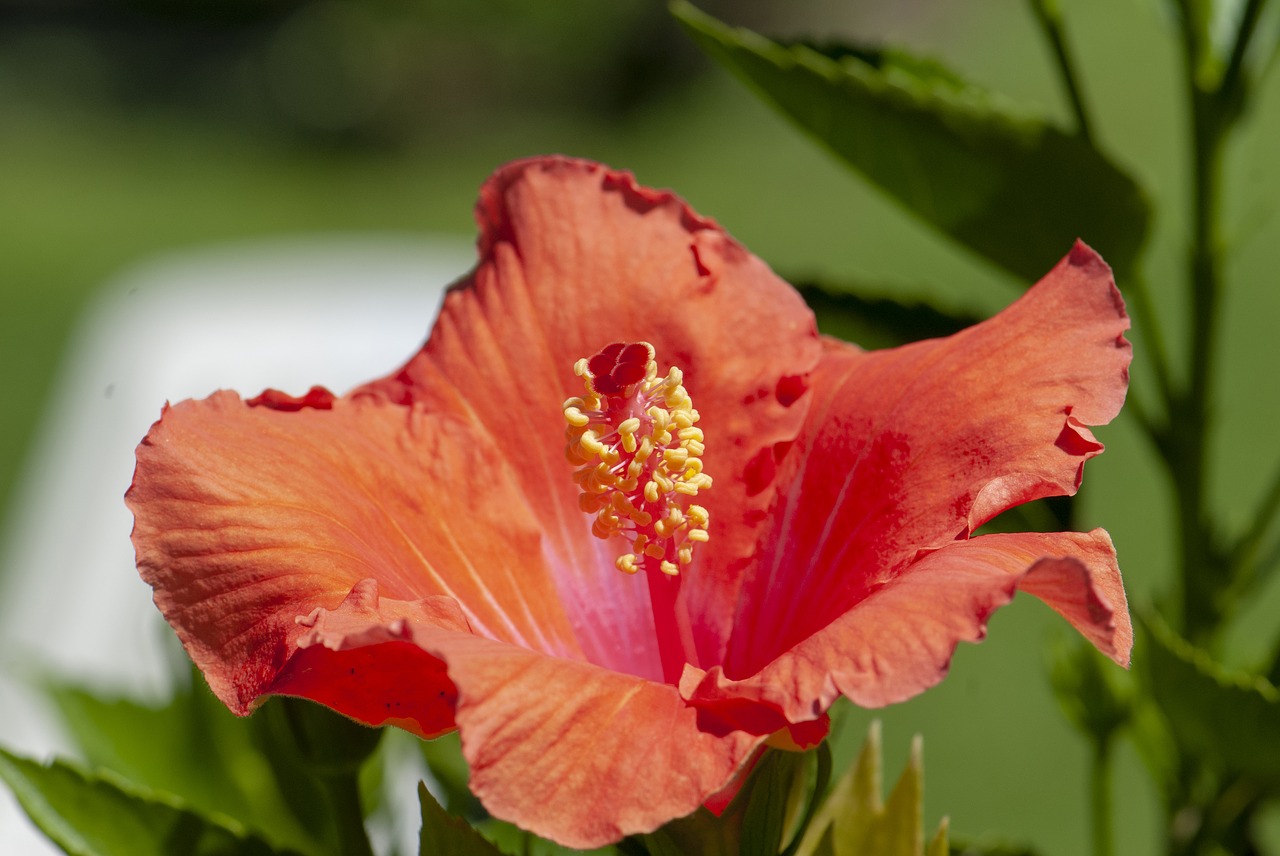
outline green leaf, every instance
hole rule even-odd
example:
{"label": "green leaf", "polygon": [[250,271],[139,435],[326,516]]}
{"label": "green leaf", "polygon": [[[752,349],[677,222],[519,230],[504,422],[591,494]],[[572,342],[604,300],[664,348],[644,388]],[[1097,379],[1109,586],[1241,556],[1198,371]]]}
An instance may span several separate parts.
{"label": "green leaf", "polygon": [[425,784],[419,783],[418,791],[422,818],[422,826],[420,836],[420,856],[437,856],[444,853],[453,856],[502,856],[502,852],[462,819],[449,814],[435,799],[426,788]]}
{"label": "green leaf", "polygon": [[751,775],[743,819],[740,856],[777,856],[783,847],[784,837],[801,806],[808,781],[807,773],[809,756],[798,752],[775,750],[766,753]]}
{"label": "green leaf", "polygon": [[1145,663],[1152,694],[1181,745],[1208,764],[1224,765],[1229,772],[1247,775],[1272,785],[1280,785],[1280,769],[1275,760],[1280,757],[1280,691],[1263,677],[1229,672],[1175,633],[1156,615],[1143,617],[1147,640]]}
{"label": "green leaf", "polygon": [[[796,856],[855,856],[872,853],[882,856],[921,856],[926,853],[923,829],[923,784],[921,740],[918,736],[913,742],[909,761],[887,802],[882,800],[882,753],[879,721],[874,721],[857,761],[837,783],[808,827]],[[947,853],[947,823],[944,819],[929,845],[928,856]]]}
{"label": "green leaf", "polygon": [[1082,237],[1107,257],[1121,279],[1131,276],[1146,236],[1150,215],[1145,196],[1135,181],[1081,137],[1036,118],[1015,116],[996,99],[933,62],[917,59],[898,51],[839,48],[820,50],[802,43],[782,44],[722,23],[682,0],[672,0],[671,11],[703,50],[742,79],[815,138],[925,221],[1031,283],[1046,272]]}
{"label": "green leaf", "polygon": [[272,702],[251,719],[236,718],[212,695],[197,675],[192,683],[179,687],[170,701],[157,707],[121,698],[104,698],[77,686],[49,682],[44,687],[90,766],[107,768],[142,788],[181,795],[186,805],[199,812],[224,814],[250,826],[261,829],[278,845],[312,853],[330,849],[319,845],[328,826],[324,798],[311,777],[281,757],[281,741],[271,732]]}
{"label": "green leaf", "polygon": [[[1005,843],[1004,842],[992,843],[962,842],[952,844],[949,851],[949,856],[1037,856],[1036,851],[1024,846]],[[946,856],[948,851],[943,850],[942,855]],[[928,856],[935,856],[931,852]]]}
{"label": "green leaf", "polygon": [[468,788],[469,770],[466,760],[462,755],[459,734],[455,731],[438,738],[420,741],[422,755],[433,778],[442,788],[445,808],[451,813],[473,820],[478,820],[488,815]]}
{"label": "green leaf", "polygon": [[847,285],[835,286],[831,284],[802,281],[794,284],[815,314],[819,328],[823,333],[852,342],[869,349],[893,347],[922,339],[948,336],[983,320],[975,315],[949,313],[921,302],[904,302],[891,297],[865,296]]}
{"label": "green leaf", "polygon": [[79,856],[267,856],[294,851],[274,850],[265,840],[249,834],[231,818],[202,814],[190,808],[177,798],[134,786],[107,772],[91,775],[63,760],[47,766],[0,750],[0,777],[13,789],[21,806],[40,829],[68,854]]}

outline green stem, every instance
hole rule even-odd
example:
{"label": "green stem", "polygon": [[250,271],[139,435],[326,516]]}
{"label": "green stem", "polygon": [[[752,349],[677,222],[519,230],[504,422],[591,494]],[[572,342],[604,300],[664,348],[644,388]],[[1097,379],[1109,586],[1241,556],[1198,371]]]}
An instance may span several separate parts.
{"label": "green stem", "polygon": [[1221,286],[1219,218],[1221,201],[1222,155],[1226,127],[1216,92],[1204,90],[1197,73],[1206,45],[1201,42],[1187,8],[1183,18],[1186,81],[1190,99],[1193,181],[1193,226],[1190,252],[1191,296],[1189,306],[1191,338],[1189,375],[1185,392],[1176,397],[1170,428],[1169,459],[1176,488],[1180,539],[1183,632],[1193,643],[1203,645],[1216,630],[1222,614],[1219,592],[1222,581],[1207,514],[1207,473],[1214,360],[1216,353]]}
{"label": "green stem", "polygon": [[[1147,361],[1152,364],[1156,375],[1160,401],[1164,408],[1163,418],[1168,419],[1175,393],[1169,367],[1168,351],[1159,321],[1152,302],[1145,278],[1141,273],[1136,273],[1125,285],[1124,290],[1132,305],[1133,313],[1146,341],[1146,350],[1149,356]],[[1155,417],[1147,408],[1140,406],[1139,418],[1152,434],[1156,429],[1162,433],[1167,432],[1167,425],[1156,426]],[[1129,396],[1135,396],[1132,388]]]}
{"label": "green stem", "polygon": [[[1029,0],[1031,8],[1054,55],[1059,78],[1071,107],[1079,136],[1093,145],[1092,128],[1074,60],[1066,41],[1061,13],[1055,0]],[[1167,350],[1145,280],[1140,274],[1136,274],[1124,285],[1126,294],[1132,301],[1134,313],[1146,339],[1166,412],[1172,393]]]}
{"label": "green stem", "polygon": [[1235,42],[1220,84],[1219,89],[1224,99],[1231,103],[1240,95],[1239,88],[1242,83],[1244,62],[1248,53],[1258,21],[1266,4],[1266,0],[1248,0],[1241,17]]}
{"label": "green stem", "polygon": [[1273,475],[1271,483],[1260,504],[1250,527],[1239,539],[1232,550],[1233,564],[1239,573],[1253,577],[1258,570],[1257,555],[1262,542],[1280,509],[1280,466]]}
{"label": "green stem", "polygon": [[1110,738],[1096,743],[1090,773],[1090,802],[1093,849],[1093,856],[1113,856],[1114,820],[1112,809],[1110,749]]}
{"label": "green stem", "polygon": [[1065,41],[1060,11],[1053,0],[1030,0],[1030,4],[1040,26],[1054,53],[1061,81],[1068,97],[1076,122],[1078,135],[1088,142],[1092,142],[1091,127],[1072,57]]}
{"label": "green stem", "polygon": [[319,776],[326,794],[336,830],[340,853],[344,856],[375,856],[367,835],[357,776],[353,774]]}

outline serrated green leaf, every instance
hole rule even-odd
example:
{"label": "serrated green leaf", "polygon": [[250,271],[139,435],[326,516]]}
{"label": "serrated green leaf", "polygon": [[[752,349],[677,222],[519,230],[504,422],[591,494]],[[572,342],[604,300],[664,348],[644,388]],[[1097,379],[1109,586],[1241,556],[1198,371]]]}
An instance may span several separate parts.
{"label": "serrated green leaf", "polygon": [[418,789],[422,820],[419,851],[420,856],[438,856],[443,853],[455,856],[504,856],[501,851],[464,820],[449,814],[430,793],[424,784],[420,783]]}
{"label": "serrated green leaf", "polygon": [[231,856],[283,856],[294,851],[275,850],[262,838],[249,834],[231,818],[198,813],[177,798],[159,792],[138,788],[107,772],[91,775],[64,760],[45,765],[0,750],[0,779],[6,781],[31,819],[52,841],[72,856]]}
{"label": "serrated green leaf", "polygon": [[226,710],[197,678],[195,683],[178,688],[170,701],[157,707],[122,698],[104,698],[77,686],[49,681],[44,686],[90,766],[108,768],[134,784],[147,789],[181,795],[184,803],[197,812],[224,814],[252,827],[263,829],[274,843],[311,853],[322,852],[318,832],[326,828],[325,801],[311,777],[289,766],[280,756],[280,741],[268,734],[272,710],[266,709],[252,719],[239,719]]}
{"label": "serrated green leaf", "polygon": [[[873,721],[863,748],[854,764],[838,781],[808,827],[796,856],[860,856],[873,853],[879,856],[922,856],[926,853],[923,829],[923,793],[922,752],[920,738],[913,741],[910,759],[887,802],[882,801],[882,759],[880,722]],[[947,832],[945,819],[929,845],[928,856],[946,852]]]}
{"label": "serrated green leaf", "polygon": [[1263,677],[1230,672],[1174,632],[1158,616],[1148,615],[1141,620],[1146,630],[1146,670],[1152,694],[1178,741],[1208,763],[1223,764],[1230,772],[1248,775],[1273,785],[1280,785],[1280,705],[1280,691]]}
{"label": "serrated green leaf", "polygon": [[854,49],[818,50],[804,43],[782,44],[722,23],[682,0],[672,0],[671,11],[705,52],[739,76],[815,138],[922,219],[1030,283],[1035,281],[1067,252],[1077,237],[1092,243],[1124,279],[1132,273],[1149,228],[1150,208],[1138,184],[1084,139],[1037,118],[1017,116],[992,97],[936,64],[893,51]]}

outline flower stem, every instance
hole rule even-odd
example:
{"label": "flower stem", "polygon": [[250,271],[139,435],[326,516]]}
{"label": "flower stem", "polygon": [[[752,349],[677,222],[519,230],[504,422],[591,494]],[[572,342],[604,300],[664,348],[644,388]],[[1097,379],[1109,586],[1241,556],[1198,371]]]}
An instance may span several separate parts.
{"label": "flower stem", "polygon": [[1075,68],[1074,62],[1065,41],[1060,10],[1054,0],[1030,0],[1030,4],[1040,26],[1054,53],[1062,83],[1066,91],[1075,119],[1079,136],[1088,142],[1092,141],[1091,127]]}
{"label": "flower stem", "polygon": [[1234,45],[1218,89],[1226,100],[1233,101],[1241,94],[1237,91],[1244,79],[1243,72],[1244,62],[1249,50],[1258,21],[1266,4],[1266,0],[1248,0],[1241,16]]}
{"label": "flower stem", "polygon": [[[1060,81],[1070,104],[1079,136],[1087,143],[1093,144],[1092,127],[1073,57],[1066,42],[1061,13],[1056,0],[1029,0],[1031,8],[1054,55]],[[1146,338],[1163,403],[1167,409],[1171,396],[1172,384],[1169,374],[1167,352],[1157,316],[1154,309],[1145,280],[1140,273],[1136,272],[1123,284],[1127,297],[1131,300],[1134,313]]]}
{"label": "flower stem", "polygon": [[1193,223],[1190,253],[1190,362],[1186,387],[1174,400],[1167,456],[1176,489],[1180,540],[1182,596],[1182,621],[1185,634],[1194,644],[1204,644],[1218,630],[1224,607],[1220,597],[1224,574],[1220,574],[1221,561],[1213,546],[1207,507],[1207,464],[1213,396],[1212,383],[1216,352],[1221,287],[1219,218],[1221,203],[1222,155],[1228,123],[1216,89],[1207,89],[1199,71],[1204,61],[1203,52],[1211,49],[1197,30],[1189,4],[1183,0],[1182,26],[1186,82],[1189,97],[1192,138],[1193,191],[1192,200]]}
{"label": "flower stem", "polygon": [[1278,467],[1263,499],[1256,511],[1254,519],[1249,529],[1239,538],[1232,552],[1232,558],[1237,571],[1252,578],[1262,569],[1257,557],[1262,542],[1280,510],[1280,467]]}
{"label": "flower stem", "polygon": [[1111,794],[1111,767],[1110,738],[1106,738],[1096,743],[1090,773],[1090,803],[1093,849],[1093,856],[1113,856],[1114,824]]}

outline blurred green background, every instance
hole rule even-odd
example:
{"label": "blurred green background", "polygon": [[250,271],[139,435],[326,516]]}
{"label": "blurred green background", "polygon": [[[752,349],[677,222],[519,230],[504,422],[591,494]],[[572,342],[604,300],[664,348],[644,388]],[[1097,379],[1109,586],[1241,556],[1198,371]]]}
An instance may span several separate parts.
{"label": "blurred green background", "polygon": [[[643,183],[673,188],[783,273],[988,315],[1021,293],[1009,276],[932,234],[830,158],[698,53],[658,3],[628,0],[300,2],[296,0],[0,0],[0,375],[5,401],[0,427],[0,496],[8,509],[22,503],[15,482],[78,312],[109,277],[152,255],[242,238],[344,232],[473,234],[471,208],[478,185],[497,164],[521,156],[558,151],[632,169]],[[910,703],[882,712],[889,775],[896,776],[914,731],[925,733],[927,824],[948,813],[959,836],[1027,841],[1056,856],[1087,850],[1086,745],[1058,714],[1043,670],[1047,640],[1068,628],[1037,601],[1025,597],[995,617],[987,643],[962,647],[943,686]],[[1229,521],[1242,522],[1276,456],[1273,426],[1280,408],[1274,328],[1280,319],[1280,217],[1280,81],[1271,73],[1232,157],[1227,195],[1230,250],[1213,490]],[[1158,0],[1080,0],[1062,4],[1101,144],[1151,191],[1158,217],[1146,268],[1159,311],[1177,338],[1187,229],[1183,103],[1173,28]],[[1009,0],[779,3],[721,1],[703,6],[726,20],[773,34],[900,42],[935,57],[1028,110],[1068,122],[1047,52],[1026,6]],[[1131,419],[1097,431],[1110,450],[1088,466],[1079,524],[1112,531],[1133,601],[1156,598],[1171,578],[1168,487]],[[1127,746],[1118,771],[1117,853],[1156,852],[1156,796]],[[1246,664],[1273,646],[1280,588],[1273,585],[1244,618],[1229,655]],[[1135,385],[1150,383],[1136,330]],[[857,712],[847,738],[859,741],[872,714]]]}

